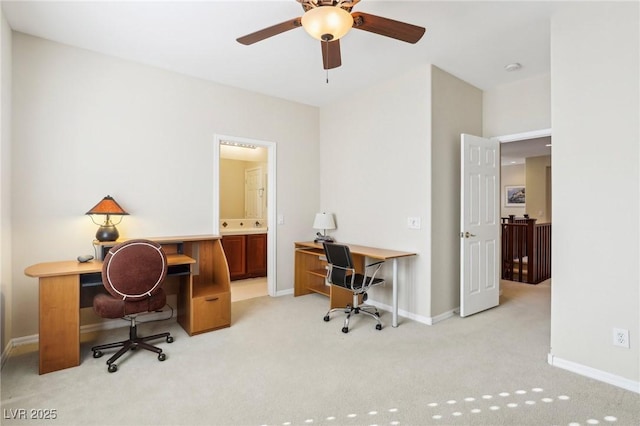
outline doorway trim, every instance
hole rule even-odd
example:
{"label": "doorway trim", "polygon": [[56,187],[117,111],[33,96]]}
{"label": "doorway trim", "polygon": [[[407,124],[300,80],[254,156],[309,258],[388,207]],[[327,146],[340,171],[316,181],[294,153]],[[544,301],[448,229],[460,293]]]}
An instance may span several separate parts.
{"label": "doorway trim", "polygon": [[501,143],[511,142],[538,138],[552,136],[552,128],[546,128],[548,129],[543,129],[514,134],[506,135],[497,137],[498,141]]}
{"label": "doorway trim", "polygon": [[271,141],[266,141],[226,135],[214,134],[213,151],[213,180],[214,184],[213,193],[213,233],[219,235],[220,211],[220,149],[221,141],[234,142],[258,146],[262,147],[267,149],[267,171],[268,173],[267,182],[267,287],[268,295],[272,297],[276,295],[277,291],[276,284],[276,209],[277,190],[276,181],[276,143]]}

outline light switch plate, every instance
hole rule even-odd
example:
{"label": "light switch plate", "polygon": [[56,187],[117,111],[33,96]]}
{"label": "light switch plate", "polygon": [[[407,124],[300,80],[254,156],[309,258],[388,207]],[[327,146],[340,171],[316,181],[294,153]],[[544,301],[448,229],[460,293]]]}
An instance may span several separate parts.
{"label": "light switch plate", "polygon": [[420,217],[408,217],[408,228],[411,229],[421,229],[421,222]]}

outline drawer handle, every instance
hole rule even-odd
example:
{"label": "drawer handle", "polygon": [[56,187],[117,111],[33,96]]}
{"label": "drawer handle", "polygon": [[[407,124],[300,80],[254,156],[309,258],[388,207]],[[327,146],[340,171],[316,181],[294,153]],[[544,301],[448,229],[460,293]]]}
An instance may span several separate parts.
{"label": "drawer handle", "polygon": [[210,302],[215,301],[219,299],[219,297],[208,297],[210,298],[205,298],[206,303],[207,302]]}

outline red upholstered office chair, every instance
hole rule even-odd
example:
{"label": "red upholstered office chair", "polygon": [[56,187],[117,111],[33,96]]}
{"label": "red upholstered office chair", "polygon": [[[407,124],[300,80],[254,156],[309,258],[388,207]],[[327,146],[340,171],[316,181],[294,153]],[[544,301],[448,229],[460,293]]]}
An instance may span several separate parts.
{"label": "red upholstered office chair", "polygon": [[160,310],[166,303],[166,295],[162,287],[167,271],[167,258],[160,245],[152,241],[137,239],[118,244],[110,249],[104,260],[102,271],[102,282],[109,294],[99,294],[95,296],[93,301],[94,311],[103,318],[125,318],[130,320],[130,331],[128,340],[96,346],[92,348],[94,359],[103,356],[102,350],[111,348],[122,347],[107,362],[109,372],[118,371],[115,361],[130,349],[142,348],[157,353],[159,361],[163,361],[167,358],[160,348],[150,345],[147,341],[164,337],[168,343],[172,343],[173,339],[168,332],[145,337],[137,337],[136,314]]}

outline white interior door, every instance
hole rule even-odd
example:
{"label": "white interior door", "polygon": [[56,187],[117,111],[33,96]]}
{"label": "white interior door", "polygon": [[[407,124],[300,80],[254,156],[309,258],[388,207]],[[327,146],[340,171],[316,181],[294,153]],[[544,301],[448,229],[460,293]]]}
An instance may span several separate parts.
{"label": "white interior door", "polygon": [[263,200],[266,194],[264,185],[262,168],[253,168],[245,170],[245,218],[256,218],[260,219],[263,218],[263,208],[264,204]]}
{"label": "white interior door", "polygon": [[499,142],[462,133],[461,142],[461,226],[460,231],[461,247],[460,316],[464,317],[497,306],[499,302],[500,256],[500,230],[499,187],[500,157]]}

